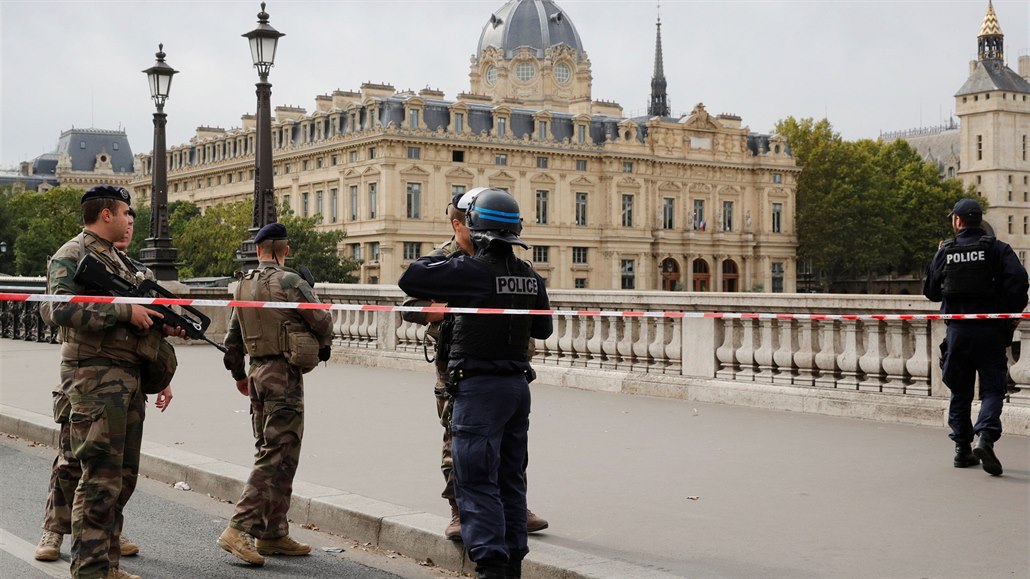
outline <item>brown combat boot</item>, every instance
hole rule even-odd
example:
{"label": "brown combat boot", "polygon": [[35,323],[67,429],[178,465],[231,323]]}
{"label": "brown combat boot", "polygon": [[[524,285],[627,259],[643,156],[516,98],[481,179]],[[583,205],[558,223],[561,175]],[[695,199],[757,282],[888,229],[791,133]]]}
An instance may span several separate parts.
{"label": "brown combat boot", "polygon": [[461,540],[461,528],[460,515],[456,504],[452,500],[451,505],[451,521],[445,529],[445,539],[453,541]]}
{"label": "brown combat boot", "polygon": [[44,530],[35,551],[34,558],[40,561],[58,561],[60,553],[60,548],[63,542],[63,534],[50,531]]}
{"label": "brown combat boot", "polygon": [[549,524],[548,521],[535,514],[527,508],[527,533],[533,533],[541,531],[548,528]]}
{"label": "brown combat boot", "polygon": [[264,559],[255,547],[255,539],[248,533],[243,532],[231,527],[227,527],[222,533],[217,540],[218,546],[240,559],[252,565],[261,566],[264,564]]}
{"label": "brown combat boot", "polygon": [[108,573],[105,577],[105,579],[142,579],[141,576],[128,573],[122,570],[118,567],[111,567]]}
{"label": "brown combat boot", "polygon": [[130,540],[123,534],[121,534],[119,540],[120,552],[121,556],[136,556],[139,552],[139,545]]}
{"label": "brown combat boot", "polygon": [[288,535],[275,539],[256,539],[256,550],[262,555],[277,555],[296,556],[307,555],[311,550],[309,545],[297,542]]}

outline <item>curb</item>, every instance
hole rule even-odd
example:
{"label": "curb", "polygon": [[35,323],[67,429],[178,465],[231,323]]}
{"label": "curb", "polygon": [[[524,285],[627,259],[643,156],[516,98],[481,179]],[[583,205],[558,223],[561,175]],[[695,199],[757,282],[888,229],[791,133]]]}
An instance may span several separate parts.
{"label": "curb", "polygon": [[[418,560],[431,560],[434,566],[458,572],[473,572],[474,564],[468,560],[461,543],[446,540],[441,531],[449,521],[443,517],[337,489],[295,480],[289,519],[294,524],[306,524]],[[140,473],[153,479],[172,484],[179,481],[186,481],[195,492],[205,493],[222,500],[237,501],[250,472],[248,468],[158,444],[144,441],[142,445]],[[529,554],[523,563],[523,576],[530,579],[669,579],[677,576],[658,569],[627,563],[541,542],[531,537]],[[59,430],[51,417],[0,404],[0,431],[56,448]]]}

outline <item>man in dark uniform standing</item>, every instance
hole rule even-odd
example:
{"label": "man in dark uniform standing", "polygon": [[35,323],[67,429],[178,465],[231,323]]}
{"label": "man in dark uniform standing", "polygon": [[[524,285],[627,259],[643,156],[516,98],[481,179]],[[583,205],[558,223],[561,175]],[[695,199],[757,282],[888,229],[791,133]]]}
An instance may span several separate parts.
{"label": "man in dark uniform standing", "polygon": [[[458,314],[450,343],[449,386],[452,391],[452,445],[456,499],[461,518],[461,537],[481,579],[521,578],[521,563],[527,552],[525,465],[529,425],[531,368],[526,354],[530,338],[545,339],[554,331],[550,316]],[[450,307],[536,309],[550,309],[543,279],[525,262],[514,256],[512,245],[527,246],[518,236],[522,228],[518,204],[506,191],[489,188],[479,193],[469,205],[466,218],[476,252],[475,256],[443,257],[423,257],[411,264],[398,282],[401,289],[411,296],[447,303]]]}
{"label": "man in dark uniform standing", "polygon": [[[453,468],[451,444],[452,438],[450,429],[452,404],[450,395],[447,391],[449,352],[449,340],[453,330],[453,316],[436,313],[406,312],[401,315],[406,322],[429,326],[427,331],[436,341],[435,357],[433,361],[437,376],[434,391],[438,416],[444,429],[441,459],[441,470],[445,480],[445,486],[441,496],[447,500],[451,508],[451,519],[444,532],[446,539],[457,540],[461,538],[460,515],[454,493]],[[475,253],[471,236],[465,222],[468,206],[478,193],[489,189],[480,187],[454,195],[446,210],[454,233],[449,241],[428,254],[430,258],[452,258]],[[549,522],[527,508],[527,533],[534,533],[549,528]],[[430,300],[421,300],[412,298],[405,301],[403,305],[421,307],[440,305]],[[530,345],[531,352],[535,349]]]}
{"label": "man in dark uniform standing", "polygon": [[[1018,320],[952,320],[947,323],[946,345],[943,354],[943,381],[951,391],[948,421],[952,431],[950,438],[956,443],[954,466],[961,468],[982,463],[983,470],[997,477],[1004,470],[992,447],[1002,434],[1001,414],[1007,385],[1007,348]],[[974,199],[964,199],[956,203],[950,216],[957,238],[943,243],[929,266],[923,292],[929,300],[942,302],[941,312],[950,314],[1021,313],[1028,303],[1028,274],[1010,246],[985,233],[982,225],[983,209]],[[972,424],[970,415],[976,374],[979,374],[981,406],[976,425]],[[974,437],[978,437],[975,448],[971,448]]]}
{"label": "man in dark uniform standing", "polygon": [[[233,312],[225,342],[227,350],[223,360],[241,393],[250,397],[253,434],[256,440],[255,463],[229,524],[216,541],[219,547],[251,565],[264,565],[264,555],[300,556],[310,553],[310,547],[290,538],[287,515],[291,502],[293,481],[299,462],[303,432],[303,374],[313,369],[320,360],[328,360],[332,336],[332,318],[327,310],[304,309],[238,308]],[[259,262],[258,267],[242,274],[234,296],[238,300],[300,303],[318,301],[309,283],[298,273],[282,265],[289,252],[287,229],[281,223],[272,223],[261,228],[254,238]],[[244,353],[250,357],[249,378],[244,369]]]}

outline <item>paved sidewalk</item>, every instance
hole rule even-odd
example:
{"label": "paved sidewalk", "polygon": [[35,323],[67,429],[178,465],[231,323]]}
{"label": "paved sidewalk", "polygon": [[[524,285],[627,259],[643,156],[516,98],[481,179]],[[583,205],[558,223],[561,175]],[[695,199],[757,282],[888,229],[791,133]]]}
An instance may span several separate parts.
{"label": "paved sidewalk", "polygon": [[[1030,437],[1007,436],[997,445],[1006,476],[992,479],[981,470],[951,467],[952,446],[942,429],[566,389],[535,383],[530,445],[529,490],[530,508],[551,521],[551,528],[531,542],[534,576],[691,577],[1030,577]],[[436,542],[448,512],[438,468],[440,434],[432,393],[433,378],[428,363],[422,373],[341,365],[322,366],[306,376],[306,432],[298,480],[305,482],[307,516],[316,516],[324,506],[338,508],[326,517],[361,532],[412,546],[399,552],[440,552],[433,560],[442,565],[462,564],[457,548]],[[253,453],[246,399],[236,392],[217,351],[207,346],[178,347],[180,366],[171,407],[164,415],[150,408],[145,430],[146,448],[170,475],[190,464],[199,480],[231,490],[233,476],[245,476]],[[57,379],[58,349],[52,345],[0,340],[0,426],[18,423],[50,424],[50,390]]]}

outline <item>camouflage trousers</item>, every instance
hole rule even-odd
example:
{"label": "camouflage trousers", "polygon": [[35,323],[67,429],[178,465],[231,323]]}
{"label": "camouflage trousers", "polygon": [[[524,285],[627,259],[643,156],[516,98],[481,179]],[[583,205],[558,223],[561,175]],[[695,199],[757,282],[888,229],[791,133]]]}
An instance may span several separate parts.
{"label": "camouflage trousers", "polygon": [[71,576],[76,579],[104,578],[111,567],[118,566],[120,559],[119,539],[123,522],[123,509],[136,487],[145,407],[144,396],[139,388],[139,369],[112,365],[77,366],[63,363],[61,367],[61,396],[55,396],[55,419],[62,420],[64,397],[68,406],[66,422],[62,423],[61,449],[54,466],[44,528],[63,533],[70,499],[71,556]]}
{"label": "camouflage trousers", "polygon": [[[54,460],[49,484],[42,529],[64,535],[71,534],[72,507],[75,490],[79,483],[82,473],[81,464],[72,452],[71,447],[69,420],[71,405],[59,386],[53,392],[55,421],[60,425],[58,440],[58,454]],[[145,395],[133,397],[129,413],[138,416],[141,423],[145,412]]]}
{"label": "camouflage trousers", "polygon": [[434,393],[436,399],[437,411],[441,424],[444,428],[441,461],[441,470],[445,480],[445,486],[441,496],[453,503],[455,499],[454,490],[453,463],[451,449],[451,431],[450,427],[452,406],[450,396],[446,390],[446,378],[438,377]]}
{"label": "camouflage trousers", "polygon": [[303,384],[301,371],[280,358],[262,362],[252,361],[249,378],[252,424],[256,450],[254,465],[229,526],[261,539],[275,539],[290,534],[287,516],[290,506],[294,478],[299,462],[303,432]]}

